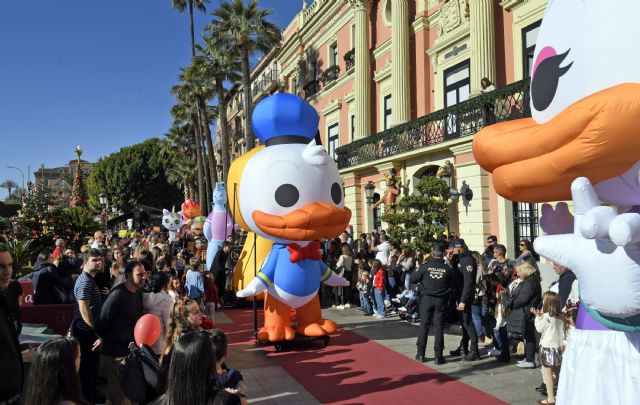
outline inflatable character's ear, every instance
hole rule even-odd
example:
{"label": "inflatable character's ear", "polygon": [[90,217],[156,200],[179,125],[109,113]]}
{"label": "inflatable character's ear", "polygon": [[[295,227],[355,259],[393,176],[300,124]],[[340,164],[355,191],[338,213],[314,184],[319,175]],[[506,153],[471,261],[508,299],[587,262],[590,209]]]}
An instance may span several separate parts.
{"label": "inflatable character's ear", "polygon": [[168,210],[164,209],[163,210],[163,216],[166,216],[170,214],[170,212]]}

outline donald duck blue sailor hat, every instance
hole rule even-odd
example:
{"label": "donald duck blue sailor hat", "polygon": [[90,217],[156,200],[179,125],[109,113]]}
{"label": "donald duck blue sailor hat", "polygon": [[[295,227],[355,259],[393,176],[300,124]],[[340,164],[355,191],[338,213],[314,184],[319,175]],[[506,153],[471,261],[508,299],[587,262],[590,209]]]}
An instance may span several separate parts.
{"label": "donald duck blue sailor hat", "polygon": [[296,95],[285,93],[277,93],[262,100],[255,106],[252,117],[252,126],[257,138],[268,146],[281,144],[298,143],[307,144],[316,137],[319,121],[318,113],[309,103]]}

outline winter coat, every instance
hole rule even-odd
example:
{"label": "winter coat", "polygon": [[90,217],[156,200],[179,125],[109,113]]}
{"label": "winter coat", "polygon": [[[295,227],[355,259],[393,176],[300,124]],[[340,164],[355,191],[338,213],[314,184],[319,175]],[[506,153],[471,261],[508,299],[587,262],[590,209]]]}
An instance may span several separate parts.
{"label": "winter coat", "polygon": [[534,329],[534,316],[529,309],[532,307],[538,307],[541,301],[541,287],[539,279],[534,275],[525,278],[515,289],[509,298],[506,300],[505,305],[509,308],[510,312],[507,321],[507,329],[511,337],[525,337],[525,331]]}

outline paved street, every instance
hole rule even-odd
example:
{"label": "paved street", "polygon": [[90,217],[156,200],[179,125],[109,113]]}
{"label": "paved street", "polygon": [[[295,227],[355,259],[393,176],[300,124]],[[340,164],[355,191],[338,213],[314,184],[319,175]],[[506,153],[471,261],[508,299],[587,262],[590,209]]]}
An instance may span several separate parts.
{"label": "paved street", "polygon": [[[423,366],[433,368],[477,389],[494,396],[510,404],[531,404],[542,398],[533,389],[542,382],[539,370],[520,370],[514,365],[518,358],[513,358],[512,363],[505,365],[486,357],[480,361],[469,363],[447,356],[448,363],[442,366],[436,366],[433,362],[433,340],[429,339],[427,354],[428,362]],[[231,345],[229,357],[230,366],[242,370],[246,380],[246,391],[251,403],[262,404],[316,404],[321,403],[273,360],[265,350],[252,344]],[[379,320],[363,316],[356,308],[342,311],[330,309],[324,311],[324,316],[337,322],[346,329],[404,355],[412,359],[415,354],[415,337],[417,333],[417,325],[408,323],[395,317]],[[447,333],[445,337],[445,353],[457,346],[461,337]],[[224,322],[231,322],[221,313],[216,319],[219,326],[224,329]]]}

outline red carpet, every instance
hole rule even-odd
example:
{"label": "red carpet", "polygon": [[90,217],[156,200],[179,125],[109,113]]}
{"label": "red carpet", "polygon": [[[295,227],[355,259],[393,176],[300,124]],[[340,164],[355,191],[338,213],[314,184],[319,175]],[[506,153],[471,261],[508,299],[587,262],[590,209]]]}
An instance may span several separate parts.
{"label": "red carpet", "polygon": [[[395,405],[408,404],[414,405],[425,404],[505,404],[505,402],[419,363],[362,336],[345,330],[340,330],[338,334],[332,335],[330,345],[325,348],[311,346],[277,354],[270,345],[264,348],[268,355],[323,404],[391,404]],[[253,343],[253,323],[251,310],[226,310],[225,312],[234,323],[219,325],[229,336],[229,344]],[[259,325],[263,319],[259,312]]]}

